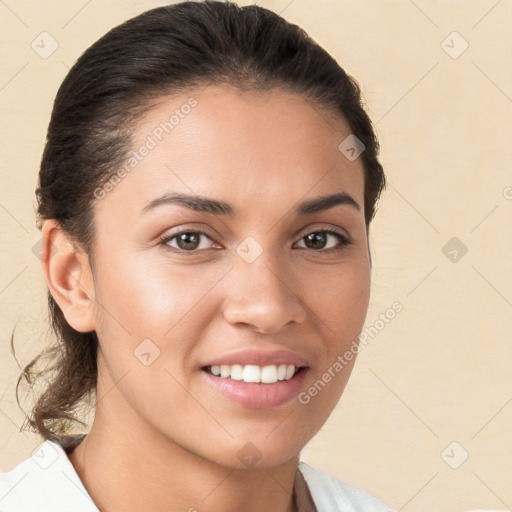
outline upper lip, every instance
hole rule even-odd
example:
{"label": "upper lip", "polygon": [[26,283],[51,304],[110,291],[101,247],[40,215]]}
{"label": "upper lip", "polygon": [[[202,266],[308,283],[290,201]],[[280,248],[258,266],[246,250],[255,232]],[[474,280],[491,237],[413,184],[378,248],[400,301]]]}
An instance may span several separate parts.
{"label": "upper lip", "polygon": [[264,350],[260,349],[243,349],[245,350],[234,351],[210,360],[201,366],[214,366],[239,364],[243,366],[246,365],[254,365],[261,366],[285,364],[300,367],[308,366],[307,361],[299,355],[293,352],[283,349]]}

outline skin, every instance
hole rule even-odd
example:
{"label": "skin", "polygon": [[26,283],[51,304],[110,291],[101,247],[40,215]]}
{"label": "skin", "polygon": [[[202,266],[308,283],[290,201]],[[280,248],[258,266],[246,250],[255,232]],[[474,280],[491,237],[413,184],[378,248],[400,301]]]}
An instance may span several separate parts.
{"label": "skin", "polygon": [[[80,332],[96,330],[100,341],[98,360],[98,398],[94,422],[86,438],[68,457],[100,511],[170,510],[282,512],[292,510],[293,484],[301,450],[326,421],[341,396],[351,372],[355,358],[305,406],[294,399],[281,406],[265,410],[241,407],[208,385],[200,366],[211,358],[243,348],[285,348],[303,355],[310,365],[302,390],[307,390],[348,349],[362,329],[368,308],[371,269],[364,212],[364,176],[361,158],[349,162],[337,148],[351,130],[342,118],[333,118],[299,95],[279,90],[241,92],[218,84],[164,99],[138,122],[133,148],[139,148],[155,127],[193,96],[199,104],[112,190],[95,203],[94,269],[85,254],[74,246],[55,220],[46,220],[41,232],[58,250],[42,262],[48,286],[70,325]],[[237,212],[232,218],[196,212],[173,203],[143,214],[139,212],[148,202],[166,191],[192,193],[229,202]],[[358,202],[360,209],[344,204],[300,218],[290,213],[296,202],[342,191]],[[192,254],[177,238],[166,244],[182,254],[174,253],[158,242],[158,236],[174,233],[179,228],[206,230]],[[333,234],[318,248],[307,247],[305,236],[332,227],[353,242],[344,248]],[[161,354],[147,367],[135,356],[133,351],[147,337],[159,348]],[[248,236],[252,236],[263,249],[259,257],[249,264],[234,249]],[[248,468],[236,454],[249,442],[256,446],[261,456],[256,465]]]}

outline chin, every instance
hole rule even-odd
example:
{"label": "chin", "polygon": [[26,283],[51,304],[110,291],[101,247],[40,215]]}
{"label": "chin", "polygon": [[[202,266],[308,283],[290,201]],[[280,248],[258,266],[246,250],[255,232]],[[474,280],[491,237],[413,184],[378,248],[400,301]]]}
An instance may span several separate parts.
{"label": "chin", "polygon": [[[224,451],[224,455],[219,462],[224,466],[234,469],[260,470],[273,468],[284,464],[296,457],[298,460],[302,446],[298,444],[290,445],[284,444],[281,439],[277,438],[271,442],[263,437],[260,441],[256,440],[243,442],[235,441],[234,446]],[[229,457],[224,456],[229,453]]]}

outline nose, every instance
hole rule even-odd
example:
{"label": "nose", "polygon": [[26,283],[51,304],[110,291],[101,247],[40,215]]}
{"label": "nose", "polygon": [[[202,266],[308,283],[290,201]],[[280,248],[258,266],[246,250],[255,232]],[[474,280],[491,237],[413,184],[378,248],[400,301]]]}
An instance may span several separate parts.
{"label": "nose", "polygon": [[261,333],[269,334],[278,332],[289,324],[305,322],[306,314],[306,309],[303,302],[300,283],[296,277],[292,276],[291,269],[285,269],[277,264],[275,258],[263,256],[272,251],[264,251],[254,262],[248,263],[242,260],[237,262],[234,269],[230,272],[229,281],[226,285],[227,296],[223,304],[223,314],[226,321],[233,325],[244,324]]}

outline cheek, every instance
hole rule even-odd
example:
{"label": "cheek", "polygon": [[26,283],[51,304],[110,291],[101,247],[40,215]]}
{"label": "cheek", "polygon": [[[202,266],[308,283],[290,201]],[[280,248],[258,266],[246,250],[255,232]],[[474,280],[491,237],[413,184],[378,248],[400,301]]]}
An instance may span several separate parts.
{"label": "cheek", "polygon": [[303,416],[308,419],[308,427],[311,435],[317,432],[325,422],[335,407],[344,391],[351,374],[357,358],[358,337],[362,330],[367,313],[370,291],[370,266],[363,263],[339,265],[334,275],[318,281],[321,285],[311,287],[309,298],[315,306],[316,325],[321,331],[322,342],[319,348],[320,352],[317,363],[298,399]]}
{"label": "cheek", "polygon": [[101,305],[98,309],[97,321],[100,343],[109,345],[103,349],[112,369],[116,368],[117,377],[131,368],[140,370],[137,355],[149,353],[149,358],[156,360],[151,365],[152,369],[161,373],[165,367],[180,374],[186,372],[184,367],[188,355],[201,339],[201,334],[211,321],[215,310],[209,306],[210,290],[215,287],[227,270],[222,266],[197,268],[191,265],[177,265],[163,259],[156,262],[141,254],[117,260],[115,267],[111,272],[102,272],[98,279],[97,298]]}
{"label": "cheek", "polygon": [[201,279],[197,279],[197,274],[192,267],[174,265],[163,258],[157,261],[141,252],[137,254],[117,259],[112,269],[104,270],[99,278],[100,286],[99,290],[100,302],[106,307],[104,313],[112,315],[108,321],[113,321],[113,317],[126,327],[127,332],[148,330],[144,335],[158,333],[160,337],[182,318],[194,303],[197,303],[211,279],[202,272]]}
{"label": "cheek", "polygon": [[[370,291],[370,271],[369,266],[363,262],[338,266],[336,273],[329,278],[321,280],[322,286],[315,287],[316,313],[320,320],[316,323],[322,334],[322,343],[317,366],[308,383],[306,393],[313,398],[307,408],[322,416],[334,408],[345,388],[357,358],[358,337],[362,331],[367,313]],[[324,389],[323,384],[318,385],[319,380],[326,382]]]}
{"label": "cheek", "polygon": [[314,290],[310,290],[310,299],[315,305],[316,312],[326,326],[329,338],[335,338],[338,344],[342,345],[348,341],[346,337],[356,337],[360,332],[364,323],[368,307],[370,292],[370,270],[368,265],[364,263],[337,265],[336,273],[332,273],[326,278],[317,278],[320,285],[315,285]]}
{"label": "cheek", "polygon": [[197,304],[207,288],[214,284],[213,279],[201,278],[201,284],[196,280],[192,287],[190,278],[193,273],[192,266],[181,270],[166,263],[149,263],[141,258],[118,259],[112,272],[104,272],[99,278],[98,301],[101,305],[98,309],[98,320],[101,328],[98,332],[105,368],[110,374],[111,381],[120,382],[116,388],[124,398],[118,397],[121,403],[125,400],[140,414],[157,422],[159,418],[168,418],[171,403],[184,414],[195,410],[189,396],[179,384],[185,380],[185,363],[203,328],[195,313]]}

